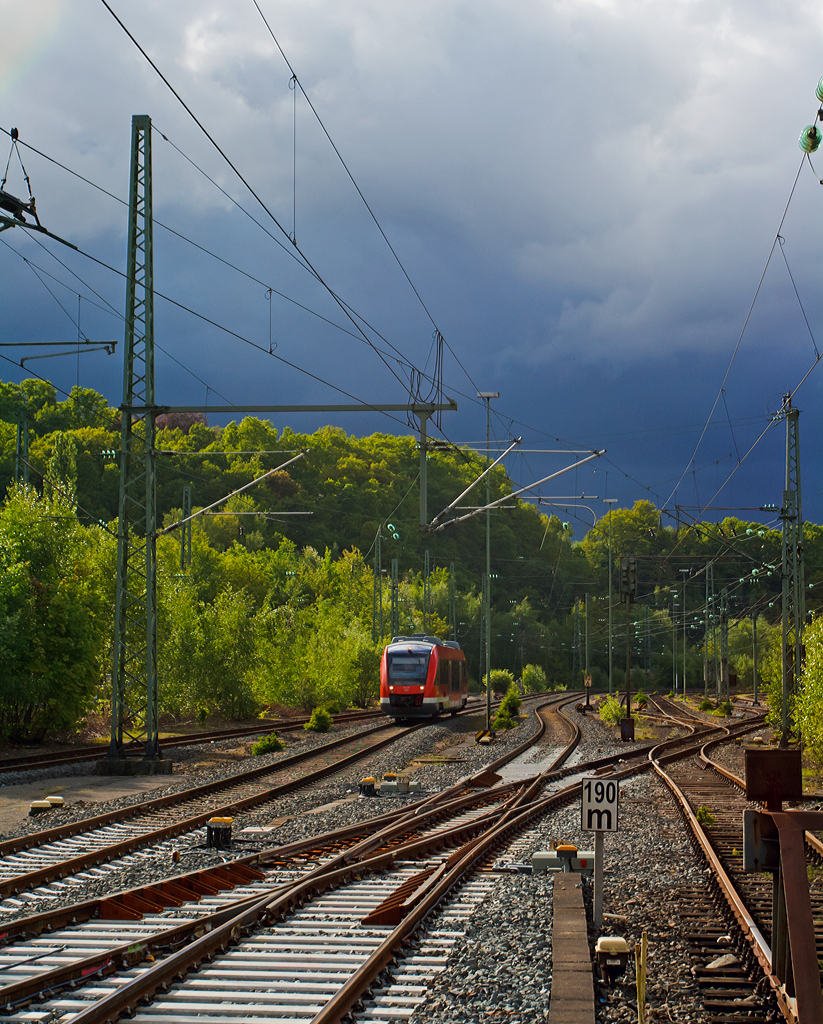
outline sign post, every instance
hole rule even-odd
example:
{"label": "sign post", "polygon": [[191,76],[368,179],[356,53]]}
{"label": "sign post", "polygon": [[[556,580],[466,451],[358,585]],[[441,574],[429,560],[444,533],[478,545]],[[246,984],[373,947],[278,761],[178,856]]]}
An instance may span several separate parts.
{"label": "sign post", "polygon": [[619,785],[616,779],[589,776],[582,778],[581,820],[581,831],[595,831],[594,898],[594,927],[599,930],[602,926],[603,906],[603,873],[604,831],[618,832]]}

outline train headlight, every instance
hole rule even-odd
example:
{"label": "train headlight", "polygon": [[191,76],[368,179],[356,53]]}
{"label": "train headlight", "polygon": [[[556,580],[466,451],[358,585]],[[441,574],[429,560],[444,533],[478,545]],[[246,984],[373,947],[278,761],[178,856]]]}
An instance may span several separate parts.
{"label": "train headlight", "polygon": [[392,692],[393,692],[394,688],[393,686],[389,686],[389,691]]}

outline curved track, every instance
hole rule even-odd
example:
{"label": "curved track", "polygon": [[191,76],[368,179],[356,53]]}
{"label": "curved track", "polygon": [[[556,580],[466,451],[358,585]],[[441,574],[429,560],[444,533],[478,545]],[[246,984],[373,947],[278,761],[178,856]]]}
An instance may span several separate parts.
{"label": "curved track", "polygon": [[[441,929],[423,942],[415,955],[392,966],[419,925],[438,908],[440,923],[459,920],[488,889],[490,867],[503,848],[547,813],[577,797],[581,784],[566,777],[626,761],[625,753],[561,769],[579,739],[579,729],[570,727],[570,744],[539,775],[503,784],[496,773],[539,739],[539,734],[473,777],[433,797],[360,826],[244,859],[244,869],[261,875],[248,881],[206,921],[202,899],[183,901],[174,911],[174,932],[164,911],[133,924],[142,935],[118,933],[119,922],[108,931],[109,944],[84,963],[76,957],[64,968],[51,967],[48,957],[10,970],[28,974],[17,986],[0,990],[9,1009],[20,1009],[43,988],[67,984],[52,972],[65,969],[77,977],[113,976],[85,987],[70,998],[57,997],[43,1007],[44,1013],[76,1013],[75,1021],[94,1024],[131,1013],[146,1024],[174,1016],[180,1024],[188,1024],[204,1014],[219,1024],[240,1018],[332,1022],[355,1010],[369,994],[371,1020],[407,1016],[425,983],[426,972],[441,966],[453,935]],[[661,743],[670,758],[694,752],[699,745],[692,736]],[[628,753],[635,764],[618,768],[618,778],[651,768],[647,748]],[[115,974],[132,941],[134,958],[156,957],[155,965]],[[62,942],[61,932],[52,932],[30,945],[11,946],[21,961],[41,944]],[[95,942],[100,943],[99,907],[84,918]],[[38,927],[37,922],[16,922],[17,935]],[[146,933],[154,933],[154,952],[148,953]],[[138,1006],[152,997],[155,1001],[144,1011]],[[716,733],[717,727],[704,726],[703,734]],[[159,903],[175,894],[155,895]]]}
{"label": "curved track", "polygon": [[[783,1018],[796,1024],[823,1019],[823,1008],[817,1007],[817,1018],[799,1009],[796,999],[787,994],[783,981],[776,973],[771,943],[773,884],[770,875],[743,873],[742,811],[755,806],[745,800],[745,781],[711,758],[710,750],[725,740],[721,738],[706,743],[692,762],[664,768],[658,760],[654,768],[673,794],[693,837],[694,844],[712,872],[714,888],[723,911],[716,935],[727,943],[729,923],[737,932],[736,962],[711,970],[704,969],[701,978],[716,1013],[721,1004],[728,1015],[744,1010],[768,1016],[770,1006],[776,1006]],[[823,896],[813,891],[811,897],[818,951],[823,947]],[[809,863],[823,854],[823,846],[817,836],[807,832],[805,836]],[[704,954],[710,960],[729,951],[728,945],[710,945],[703,928]],[[702,806],[711,809],[711,819],[698,822],[697,812]],[[804,981],[811,982],[809,971],[804,971]],[[820,1002],[819,996],[811,995],[811,1003]],[[812,960],[811,971],[819,966]],[[712,913],[707,907],[704,917]]]}

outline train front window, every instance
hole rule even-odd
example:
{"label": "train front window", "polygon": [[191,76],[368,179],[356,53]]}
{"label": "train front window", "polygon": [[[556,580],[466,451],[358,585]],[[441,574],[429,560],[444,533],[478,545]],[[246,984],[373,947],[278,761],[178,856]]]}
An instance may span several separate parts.
{"label": "train front window", "polygon": [[398,653],[388,655],[388,675],[390,681],[401,685],[406,684],[425,683],[429,657],[428,653],[422,654]]}

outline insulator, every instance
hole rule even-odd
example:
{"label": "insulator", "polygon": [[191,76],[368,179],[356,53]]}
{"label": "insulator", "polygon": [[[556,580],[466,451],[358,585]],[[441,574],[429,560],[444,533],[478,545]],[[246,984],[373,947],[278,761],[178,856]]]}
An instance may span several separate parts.
{"label": "insulator", "polygon": [[816,92],[816,96],[819,102],[823,102],[823,78],[821,78],[817,85]]}
{"label": "insulator", "polygon": [[798,144],[802,151],[808,154],[815,153],[821,143],[821,133],[815,125],[809,125],[803,130],[798,141]]}

